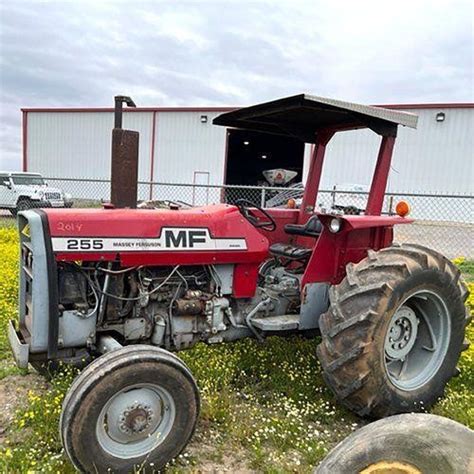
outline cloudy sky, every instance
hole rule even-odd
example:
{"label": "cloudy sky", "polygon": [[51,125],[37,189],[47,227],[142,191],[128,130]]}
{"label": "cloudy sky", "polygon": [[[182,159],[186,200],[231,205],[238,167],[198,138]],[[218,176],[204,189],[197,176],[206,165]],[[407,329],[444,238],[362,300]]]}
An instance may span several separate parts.
{"label": "cloudy sky", "polygon": [[21,153],[21,107],[110,106],[116,93],[131,95],[137,104],[143,106],[198,105],[242,105],[302,92],[368,103],[448,102],[473,101],[473,0],[401,0],[391,1],[373,0],[173,1],[104,1],[98,0],[54,1],[0,0],[0,169],[19,169]]}

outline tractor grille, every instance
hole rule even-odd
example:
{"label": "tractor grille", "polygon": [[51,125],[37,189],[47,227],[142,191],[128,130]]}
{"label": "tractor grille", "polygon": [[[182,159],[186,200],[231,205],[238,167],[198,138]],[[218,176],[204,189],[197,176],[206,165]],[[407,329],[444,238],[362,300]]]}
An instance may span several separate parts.
{"label": "tractor grille", "polygon": [[45,198],[49,200],[60,200],[61,198],[61,193],[57,192],[46,192],[45,194]]}
{"label": "tractor grille", "polygon": [[32,297],[33,275],[33,254],[31,244],[30,242],[23,242],[21,246],[21,265],[23,285],[24,285],[23,292],[23,297],[20,304],[23,305],[23,313],[25,317],[25,324],[27,329],[31,331],[32,321]]}
{"label": "tractor grille", "polygon": [[46,237],[43,229],[45,216],[29,210],[18,216],[19,235],[21,248],[20,259],[19,329],[25,341],[29,343],[29,353],[43,353],[47,351],[48,345],[49,311],[48,260],[53,254],[48,254]]}

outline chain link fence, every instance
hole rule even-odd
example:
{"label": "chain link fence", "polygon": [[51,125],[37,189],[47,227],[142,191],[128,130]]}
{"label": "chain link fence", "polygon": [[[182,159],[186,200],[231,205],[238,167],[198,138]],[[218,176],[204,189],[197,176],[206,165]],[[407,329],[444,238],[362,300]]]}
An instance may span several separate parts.
{"label": "chain link fence", "polygon": [[[399,242],[412,242],[422,244],[437,250],[450,258],[463,256],[469,259],[474,259],[474,196],[468,195],[426,194],[410,193],[386,193],[383,211],[386,215],[394,214],[396,203],[402,200],[408,201],[412,209],[411,216],[416,220],[415,224],[395,226],[395,240]],[[282,207],[287,205],[289,199],[294,199],[297,206],[300,202],[303,194],[302,184],[298,184],[288,188],[224,185],[214,185],[147,182],[138,182],[138,196],[139,202],[151,201],[155,207],[167,207],[172,203],[182,206],[200,206],[218,203],[234,203],[239,199],[245,199],[261,207]],[[108,201],[110,196],[110,180],[62,178],[44,178],[50,187],[59,189],[70,196],[73,207],[79,208],[90,207],[101,207],[102,203]],[[368,196],[366,192],[333,190],[319,190],[317,205],[319,211],[326,212],[360,214],[365,208]],[[14,225],[14,217],[8,217],[8,211],[4,211],[0,219],[0,225]]]}

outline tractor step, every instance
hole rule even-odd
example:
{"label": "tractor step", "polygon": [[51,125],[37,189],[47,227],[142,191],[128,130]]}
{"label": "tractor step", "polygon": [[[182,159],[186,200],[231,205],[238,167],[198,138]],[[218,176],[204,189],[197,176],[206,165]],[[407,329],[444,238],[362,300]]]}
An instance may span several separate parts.
{"label": "tractor step", "polygon": [[297,329],[299,325],[300,315],[298,314],[290,314],[288,315],[282,315],[262,318],[258,318],[252,319],[252,325],[257,328],[264,331],[285,331]]}

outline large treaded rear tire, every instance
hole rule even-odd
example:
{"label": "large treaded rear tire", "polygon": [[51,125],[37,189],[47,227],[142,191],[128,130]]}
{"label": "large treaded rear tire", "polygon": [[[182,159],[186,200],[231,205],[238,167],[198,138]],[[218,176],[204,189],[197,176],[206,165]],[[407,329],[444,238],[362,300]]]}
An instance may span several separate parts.
{"label": "large treaded rear tire", "polygon": [[[468,292],[460,277],[460,272],[449,260],[433,250],[414,244],[395,245],[377,252],[369,251],[369,256],[357,264],[349,264],[344,281],[330,289],[330,309],[319,318],[322,341],[316,350],[322,366],[324,378],[337,397],[347,408],[361,416],[382,417],[394,414],[423,410],[430,407],[443,395],[446,384],[456,372],[456,367],[461,351],[469,347],[464,338],[465,329],[471,318],[464,304]],[[418,291],[434,291],[448,310],[450,322],[450,335],[446,353],[435,374],[423,385],[413,390],[404,390],[394,385],[388,373],[385,362],[385,347],[389,321],[405,300]]]}

